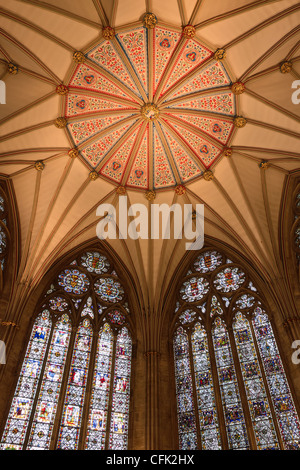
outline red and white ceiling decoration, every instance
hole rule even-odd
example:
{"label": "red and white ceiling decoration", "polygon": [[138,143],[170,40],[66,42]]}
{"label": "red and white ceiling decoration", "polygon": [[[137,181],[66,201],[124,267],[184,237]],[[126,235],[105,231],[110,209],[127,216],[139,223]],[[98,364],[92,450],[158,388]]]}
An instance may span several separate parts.
{"label": "red and white ceiling decoration", "polygon": [[107,26],[100,41],[84,52],[78,52],[69,82],[65,88],[67,92],[63,97],[64,114],[71,139],[81,158],[89,168],[115,184],[143,190],[159,190],[185,184],[202,175],[216,164],[228,146],[234,131],[234,119],[236,115],[236,97],[231,88],[232,82],[222,60],[224,54],[222,50],[215,52],[197,39],[193,26],[187,26],[183,30],[157,23],[153,14],[151,24],[144,17],[144,24],[121,28],[119,32]]}

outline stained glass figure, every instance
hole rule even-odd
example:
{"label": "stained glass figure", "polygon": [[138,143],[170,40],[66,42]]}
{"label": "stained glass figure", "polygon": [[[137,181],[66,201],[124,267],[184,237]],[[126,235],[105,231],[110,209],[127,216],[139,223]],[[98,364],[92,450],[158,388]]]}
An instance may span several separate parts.
{"label": "stained glass figure", "polygon": [[260,306],[255,309],[255,315],[253,319],[253,324],[255,335],[258,345],[264,368],[276,416],[279,426],[282,439],[286,450],[300,449],[300,427],[299,420],[288,383],[276,342],[272,327],[267,315]]}
{"label": "stained glass figure", "polygon": [[195,260],[194,265],[194,269],[199,272],[201,273],[205,273],[214,271],[216,268],[222,264],[222,255],[216,251],[207,251],[202,254]]}
{"label": "stained glass figure", "polygon": [[0,449],[21,449],[23,446],[29,422],[31,412],[36,393],[37,386],[39,379],[46,349],[49,339],[51,327],[51,319],[49,311],[44,310],[37,318],[33,326],[31,334],[22,366],[18,382],[2,438]]}
{"label": "stained glass figure", "polygon": [[92,342],[92,329],[89,320],[85,319],[79,327],[77,331],[70,370],[61,423],[57,447],[61,449],[70,450],[76,450],[78,447],[78,442],[81,423],[83,405],[84,401],[88,367],[89,365],[90,353]]}
{"label": "stained glass figure", "polygon": [[221,444],[217,412],[215,402],[213,383],[211,372],[210,358],[208,349],[207,334],[203,327],[198,323],[197,323],[191,337],[193,356],[195,379],[200,429],[201,437],[202,449],[207,450],[217,450],[221,449]]}
{"label": "stained glass figure", "polygon": [[132,342],[131,337],[127,328],[124,326],[118,334],[116,344],[115,365],[112,400],[111,422],[110,427],[109,444],[109,448],[115,450],[123,450],[127,449],[128,441],[129,408],[130,390],[131,361],[132,351]]}
{"label": "stained glass figure", "polygon": [[198,448],[198,444],[193,396],[193,390],[191,370],[189,350],[189,345],[188,336],[180,326],[174,335],[173,346],[175,366],[175,377],[176,385],[177,403],[178,421],[179,443],[180,449],[185,450],[193,450]]}

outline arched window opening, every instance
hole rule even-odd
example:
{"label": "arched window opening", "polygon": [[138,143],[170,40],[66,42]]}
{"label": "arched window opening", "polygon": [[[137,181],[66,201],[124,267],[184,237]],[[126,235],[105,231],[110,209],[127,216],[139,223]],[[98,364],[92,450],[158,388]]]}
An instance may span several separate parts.
{"label": "arched window opening", "polygon": [[125,288],[107,257],[95,249],[84,252],[59,272],[56,278],[45,293],[37,316],[34,322],[20,374],[1,442],[1,449],[36,449],[43,450],[54,449],[75,450],[79,449],[102,450],[106,449],[123,450],[128,448],[130,389],[130,383],[132,360],[132,331],[129,307]]}
{"label": "arched window opening", "polygon": [[0,185],[0,293],[1,293],[4,285],[5,273],[7,269],[7,259],[9,251],[10,239],[10,232],[9,225],[10,227],[9,214],[9,206],[6,194],[3,188]]}
{"label": "arched window opening", "polygon": [[176,313],[173,324],[173,344],[178,422],[179,448],[183,450],[190,449],[244,449],[300,449],[300,424],[269,316],[262,297],[244,269],[221,253],[212,249],[203,249],[191,264],[178,290]]}
{"label": "arched window opening", "polygon": [[294,192],[293,211],[292,235],[292,246],[295,254],[296,264],[299,271],[300,263],[300,185],[299,182]]}

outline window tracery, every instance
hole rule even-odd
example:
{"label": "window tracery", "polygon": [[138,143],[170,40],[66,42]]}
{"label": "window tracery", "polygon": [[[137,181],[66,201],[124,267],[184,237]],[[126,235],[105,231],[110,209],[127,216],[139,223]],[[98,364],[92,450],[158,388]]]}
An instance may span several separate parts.
{"label": "window tracery", "polygon": [[9,248],[10,237],[9,224],[9,214],[7,198],[5,192],[0,185],[0,291],[2,290],[4,281],[4,274],[6,267],[7,263],[7,259]]}
{"label": "window tracery", "polygon": [[88,250],[62,269],[43,297],[38,314],[34,322],[0,446],[1,449],[88,449],[93,450],[112,449],[125,450],[128,445],[128,432],[132,346],[132,338],[130,314],[125,290],[110,261],[97,250]]}
{"label": "window tracery", "polygon": [[251,280],[243,268],[214,249],[204,249],[191,264],[178,290],[178,298],[173,328],[173,344],[178,422],[179,445],[181,449],[209,449],[214,450],[223,448],[236,449],[300,449],[300,425],[294,402],[280,355],[272,325],[262,298]]}

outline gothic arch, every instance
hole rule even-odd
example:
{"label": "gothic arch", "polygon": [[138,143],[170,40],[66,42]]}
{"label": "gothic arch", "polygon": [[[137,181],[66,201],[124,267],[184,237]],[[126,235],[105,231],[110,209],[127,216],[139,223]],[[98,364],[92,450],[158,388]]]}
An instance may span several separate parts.
{"label": "gothic arch", "polygon": [[13,284],[16,277],[19,249],[18,228],[18,215],[16,209],[14,192],[11,182],[6,179],[0,179],[0,269],[0,293],[2,314],[5,314],[5,308],[11,294]]}
{"label": "gothic arch", "polygon": [[293,262],[294,270],[297,274],[298,281],[300,280],[299,276],[300,256],[300,181],[298,177],[294,183],[294,189],[293,189],[291,205],[292,209],[292,221],[290,231],[290,244],[292,251],[294,255],[293,258]]}
{"label": "gothic arch", "polygon": [[[58,448],[121,449],[130,446],[132,424],[130,419],[132,394],[131,385],[134,375],[133,361],[136,347],[136,322],[128,295],[128,280],[124,272],[119,276],[117,264],[98,242],[92,245],[78,248],[58,262],[42,282],[43,288],[36,303],[33,316],[26,308],[27,321],[30,316],[24,349],[21,353],[15,386],[10,387],[15,393],[10,402],[10,411],[5,413],[6,423],[2,423],[2,448]],[[63,338],[61,344],[56,343],[59,335]]]}
{"label": "gothic arch", "polygon": [[[253,281],[251,270],[247,270],[240,257],[225,253],[214,246],[206,246],[192,258],[188,256],[175,285],[176,292],[173,304],[173,314],[169,319],[169,337],[171,369],[174,379],[170,382],[176,391],[176,400],[172,403],[177,412],[177,419],[178,433],[175,439],[179,448],[186,449],[249,448],[253,449],[276,448],[293,448],[299,445],[300,428],[297,413],[298,403],[293,401],[294,389],[290,379],[278,331],[274,320],[278,313],[268,301],[273,295],[266,296],[267,286],[260,282]],[[262,384],[261,396],[256,395],[252,385],[256,382]],[[277,379],[281,383],[287,398],[273,386]],[[267,333],[265,339],[259,338],[259,321]],[[268,368],[271,362],[280,364],[277,371]],[[232,388],[230,400],[224,391],[225,387]],[[205,388],[208,406],[200,395]],[[294,418],[290,419],[284,409],[289,407]],[[241,348],[248,348],[249,357],[243,356]],[[231,377],[222,376],[227,366]],[[268,352],[267,344],[272,344],[273,352]],[[292,438],[288,436],[291,428],[295,431]],[[259,275],[254,278],[261,280]],[[220,342],[223,337],[224,344]]]}

